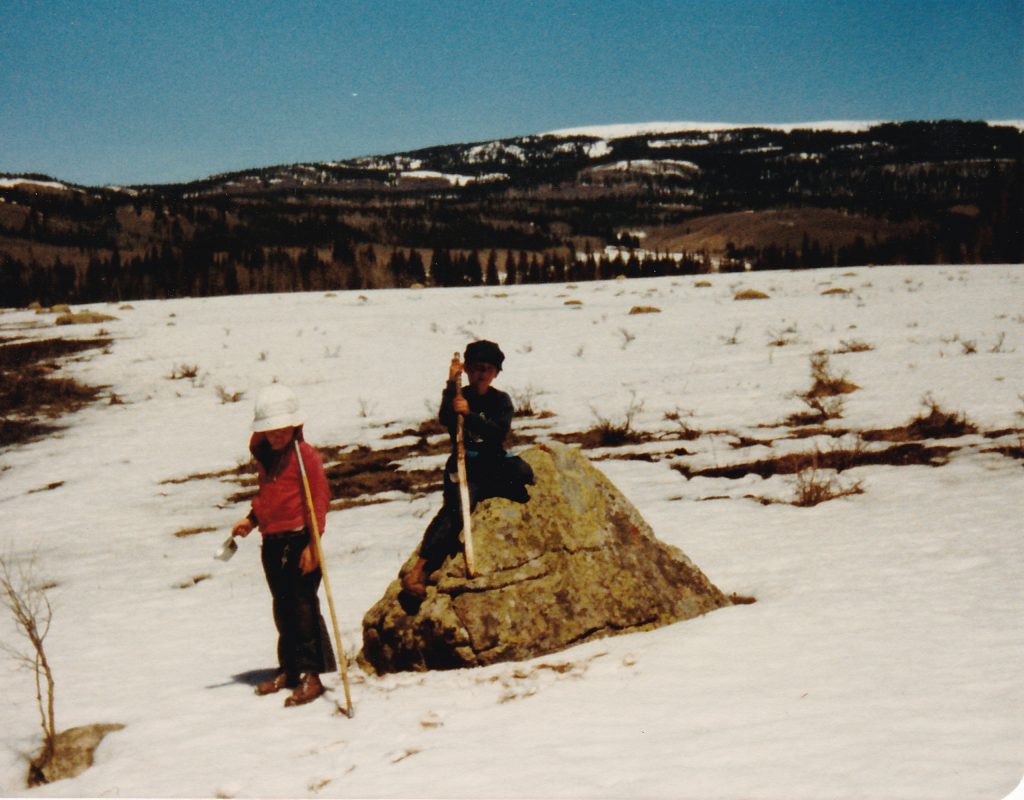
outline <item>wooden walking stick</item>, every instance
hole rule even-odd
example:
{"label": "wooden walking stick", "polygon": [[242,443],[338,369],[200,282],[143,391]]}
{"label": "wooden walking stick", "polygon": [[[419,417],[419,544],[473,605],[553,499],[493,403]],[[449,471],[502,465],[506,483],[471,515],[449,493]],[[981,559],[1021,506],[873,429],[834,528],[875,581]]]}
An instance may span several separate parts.
{"label": "wooden walking stick", "polygon": [[347,672],[347,663],[340,633],[326,566],[320,539],[320,533],[308,479],[301,453],[298,439],[294,439],[294,444],[306,500],[310,515],[311,529],[311,536],[321,571],[331,617],[338,654],[339,672],[343,683],[346,702],[345,710],[338,704],[339,710],[351,719],[354,715]]}
{"label": "wooden walking stick", "polygon": [[[457,452],[457,467],[463,525],[465,557],[467,577],[471,578],[475,577],[475,569],[471,525],[471,509],[467,476],[465,448],[463,427],[464,421],[462,414],[457,414],[456,448]],[[461,371],[455,378],[456,394],[461,388]],[[458,362],[461,358],[457,351],[453,357],[453,362]]]}

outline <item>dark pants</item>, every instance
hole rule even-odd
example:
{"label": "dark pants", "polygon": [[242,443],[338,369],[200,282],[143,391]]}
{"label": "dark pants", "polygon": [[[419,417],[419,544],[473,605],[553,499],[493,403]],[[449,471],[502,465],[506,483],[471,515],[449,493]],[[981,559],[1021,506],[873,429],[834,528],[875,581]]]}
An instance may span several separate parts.
{"label": "dark pants", "polygon": [[[532,467],[518,456],[506,455],[498,459],[479,460],[467,456],[467,479],[471,512],[481,500],[496,497],[502,497],[520,502],[527,502],[529,497],[525,486],[534,482]],[[424,534],[419,551],[420,557],[426,560],[428,574],[439,568],[447,557],[457,554],[461,549],[459,535],[463,527],[460,492],[457,480],[457,465],[453,456],[446,465],[444,477],[443,505],[429,524]]]}
{"label": "dark pants", "polygon": [[263,568],[273,601],[273,614],[279,637],[277,651],[280,669],[292,676],[308,673],[330,672],[336,669],[335,657],[319,605],[318,590],[321,580],[321,572],[319,568],[306,575],[302,575],[299,565],[301,554],[310,541],[308,532],[267,535],[263,539],[261,557]]}

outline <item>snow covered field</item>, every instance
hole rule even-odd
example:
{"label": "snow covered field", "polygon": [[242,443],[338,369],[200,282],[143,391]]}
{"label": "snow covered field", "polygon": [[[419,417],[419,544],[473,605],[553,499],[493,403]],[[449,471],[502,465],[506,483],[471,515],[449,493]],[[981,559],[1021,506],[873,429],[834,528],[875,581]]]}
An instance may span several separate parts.
{"label": "snow covered field", "polygon": [[[40,746],[32,675],[1,654],[0,794],[33,796],[659,798],[1003,798],[1024,775],[1022,462],[996,450],[1019,446],[1024,422],[1024,269],[1018,266],[863,268],[504,288],[323,293],[159,301],[97,307],[116,322],[57,328],[27,310],[0,312],[0,335],[93,337],[103,327],[114,340],[109,352],[89,351],[64,369],[84,382],[108,385],[123,404],[98,403],[67,418],[61,434],[0,452],[0,550],[16,560],[34,552],[56,612],[46,649],[55,670],[58,729],[105,721],[125,724],[100,745],[95,766],[77,778],[28,791],[25,758]],[[681,547],[719,588],[758,600],[652,632],[605,639],[529,662],[452,672],[368,677],[351,667],[355,718],[337,716],[331,696],[295,710],[252,692],[252,676],[273,667],[275,635],[254,534],[226,564],[211,557],[245,505],[225,503],[238,484],[209,475],[244,463],[254,390],[276,378],[296,389],[307,416],[306,437],[316,445],[394,446],[382,437],[432,417],[451,355],[475,337],[498,340],[509,357],[496,385],[555,415],[516,421],[536,433],[580,431],[633,410],[636,429],[674,434],[684,424],[704,435],[590,453],[645,516],[661,539]],[[794,497],[792,476],[687,479],[671,466],[676,459],[695,469],[839,446],[864,431],[903,425],[922,412],[924,396],[972,421],[982,433],[940,442],[955,448],[943,466],[862,466],[837,475],[839,485],[862,484],[863,492],[807,508],[755,499]],[[394,497],[393,501],[331,512],[324,541],[346,652],[353,658],[361,644],[361,618],[414,548],[439,498]],[[790,438],[782,420],[805,408],[793,394],[809,388],[809,355],[820,350],[861,389],[847,395],[843,415],[828,426],[851,431],[842,437]],[[631,451],[670,451],[682,445],[694,454],[644,461],[615,458]],[[760,289],[769,299],[734,301],[739,289]],[[0,636],[14,642],[14,625],[2,618]],[[196,366],[195,380],[168,377]],[[661,313],[628,314],[642,304]]]}

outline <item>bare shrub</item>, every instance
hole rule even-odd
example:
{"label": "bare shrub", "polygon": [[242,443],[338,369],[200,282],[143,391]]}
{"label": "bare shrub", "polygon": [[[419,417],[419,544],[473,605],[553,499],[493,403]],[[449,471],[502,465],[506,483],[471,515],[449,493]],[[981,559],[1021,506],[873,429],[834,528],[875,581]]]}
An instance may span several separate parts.
{"label": "bare shrub", "polygon": [[175,365],[171,372],[167,377],[170,380],[195,379],[199,373],[199,365],[179,364],[181,365]]}
{"label": "bare shrub", "polygon": [[514,389],[510,388],[508,392],[513,401],[514,409],[514,416],[520,417],[525,416],[534,416],[539,413],[534,404],[538,396],[545,393],[532,385],[529,385],[522,389]]}
{"label": "bare shrub", "polygon": [[1004,349],[1006,337],[1006,332],[1001,332],[993,346],[989,350],[990,353],[996,354],[1008,352],[1012,352]]}
{"label": "bare shrub", "polygon": [[222,404],[235,403],[240,402],[245,396],[245,391],[230,392],[223,387],[218,385],[216,388],[216,392]]}
{"label": "bare shrub", "polygon": [[836,498],[864,493],[862,482],[857,481],[850,485],[842,486],[833,474],[819,469],[815,463],[795,473],[794,478],[794,497],[792,504],[801,507],[810,507]]}
{"label": "bare shrub", "polygon": [[795,325],[791,325],[781,330],[768,330],[769,340],[768,345],[776,347],[782,347],[787,346],[796,342],[797,329]]}
{"label": "bare shrub", "polygon": [[626,329],[621,327],[618,331],[619,334],[622,339],[622,350],[626,349],[630,343],[636,339],[636,336]]}
{"label": "bare shrub", "polygon": [[815,353],[810,356],[810,366],[812,385],[807,391],[793,395],[808,406],[809,411],[792,415],[787,420],[788,424],[797,425],[820,424],[828,420],[842,417],[845,403],[842,395],[855,391],[860,387],[847,380],[845,373],[838,375],[831,371],[827,353]]}
{"label": "bare shrub", "polygon": [[693,411],[685,412],[677,408],[664,414],[664,418],[668,421],[676,423],[679,429],[677,435],[684,440],[691,440],[699,438],[702,434],[701,430],[691,427],[685,418],[686,416],[693,417]]}
{"label": "bare shrub", "polygon": [[360,397],[357,400],[359,407],[358,417],[363,418],[367,418],[373,415],[376,410],[376,404],[365,398]]}
{"label": "bare shrub", "polygon": [[643,409],[643,402],[636,399],[636,395],[634,390],[629,403],[620,419],[616,420],[603,416],[592,407],[591,409],[596,419],[596,425],[590,430],[597,435],[598,446],[613,447],[643,441],[647,436],[634,428],[634,419]]}
{"label": "bare shrub", "polygon": [[28,642],[28,648],[19,648],[6,642],[0,642],[0,647],[20,663],[33,671],[35,682],[37,704],[43,736],[43,750],[32,766],[41,769],[54,758],[56,743],[56,731],[54,705],[54,677],[45,653],[44,642],[49,631],[53,615],[52,608],[46,593],[48,587],[36,579],[34,558],[15,566],[13,556],[3,554],[0,558],[0,602],[12,615],[19,633]]}
{"label": "bare shrub", "polygon": [[874,346],[859,340],[841,340],[839,348],[834,351],[837,354],[854,353],[870,351],[874,350]]}
{"label": "bare shrub", "polygon": [[847,380],[846,373],[840,374],[832,373],[827,353],[820,352],[810,355],[810,365],[812,384],[809,393],[821,397],[827,397],[851,393],[861,387]]}

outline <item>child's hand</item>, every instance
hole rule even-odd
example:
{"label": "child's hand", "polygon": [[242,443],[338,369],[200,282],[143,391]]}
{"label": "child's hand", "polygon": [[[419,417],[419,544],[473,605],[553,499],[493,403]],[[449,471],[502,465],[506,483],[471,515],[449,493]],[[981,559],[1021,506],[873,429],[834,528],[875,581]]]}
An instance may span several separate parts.
{"label": "child's hand", "polygon": [[453,397],[452,404],[453,410],[460,415],[466,415],[470,413],[470,408],[467,400],[460,394],[458,394]]}
{"label": "child's hand", "polygon": [[304,575],[308,574],[314,571],[319,565],[314,544],[311,542],[302,552],[299,563],[300,572]]}
{"label": "child's hand", "polygon": [[253,529],[253,525],[247,516],[238,521],[232,528],[232,537],[246,537]]}

